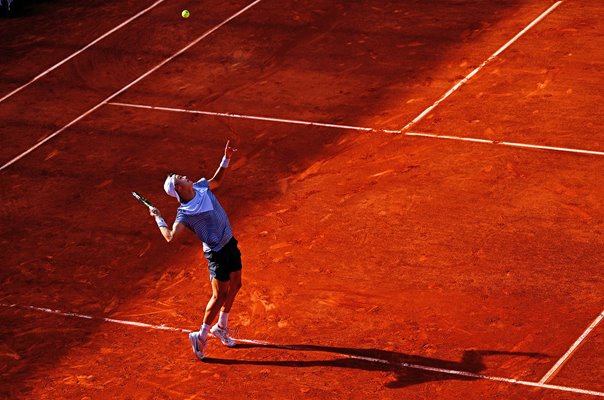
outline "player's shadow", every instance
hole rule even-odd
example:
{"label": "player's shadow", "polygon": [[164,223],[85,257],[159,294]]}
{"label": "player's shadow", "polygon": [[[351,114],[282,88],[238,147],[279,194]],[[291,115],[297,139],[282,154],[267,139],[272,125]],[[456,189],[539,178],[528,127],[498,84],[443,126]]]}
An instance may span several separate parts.
{"label": "player's shadow", "polygon": [[239,344],[236,348],[266,348],[283,350],[332,353],[347,356],[343,358],[324,360],[251,360],[208,358],[204,361],[215,364],[273,366],[302,368],[307,367],[333,367],[377,371],[391,372],[395,374],[395,380],[387,383],[386,387],[395,389],[426,382],[451,379],[466,380],[480,379],[479,373],[485,369],[483,361],[483,356],[494,355],[517,356],[536,358],[543,358],[548,356],[540,353],[524,352],[509,352],[493,350],[465,350],[460,362],[412,355],[391,351],[376,349],[364,349],[311,345],[240,344]]}

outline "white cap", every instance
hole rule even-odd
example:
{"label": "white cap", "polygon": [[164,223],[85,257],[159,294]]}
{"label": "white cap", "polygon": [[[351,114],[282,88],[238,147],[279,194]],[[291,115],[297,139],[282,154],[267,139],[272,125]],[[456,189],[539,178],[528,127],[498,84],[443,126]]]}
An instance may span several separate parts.
{"label": "white cap", "polygon": [[180,203],[180,199],[177,192],[175,188],[175,175],[171,175],[166,178],[166,179],[164,183],[164,189],[166,193],[170,196],[176,198]]}

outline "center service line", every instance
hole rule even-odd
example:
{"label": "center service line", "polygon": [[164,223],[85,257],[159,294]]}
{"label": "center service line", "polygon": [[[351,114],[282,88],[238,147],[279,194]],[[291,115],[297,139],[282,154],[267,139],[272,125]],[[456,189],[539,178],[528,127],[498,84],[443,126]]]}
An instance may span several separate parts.
{"label": "center service line", "polygon": [[189,44],[168,58],[158,64],[147,72],[90,109],[66,125],[27,150],[6,163],[0,167],[0,171],[3,170],[25,156],[62,132],[99,108],[154,72],[161,67],[186,51],[227,23],[257,4],[263,0],[257,0],[248,5],[219,24],[207,31]]}
{"label": "center service line", "polygon": [[481,70],[485,66],[489,63],[505,50],[518,39],[560,5],[564,1],[558,1],[545,11],[509,41],[495,52],[480,65],[472,71],[455,85],[432,105],[426,109],[400,130],[401,133],[409,130],[413,126],[422,119],[436,107]]}
{"label": "center service line", "polygon": [[[453,370],[408,363],[398,363],[398,365],[408,368],[478,379],[488,380],[513,384],[535,387],[545,389],[569,392],[604,397],[604,392],[581,389],[577,388],[539,383],[508,378],[490,376],[463,371]],[[163,325],[155,325],[138,322],[101,317],[95,317],[82,314],[51,309],[33,306],[27,306],[12,304],[0,303],[2,307],[26,309],[70,317],[74,317],[91,320],[97,320],[125,325],[168,331],[187,333],[192,331],[187,329],[171,327]],[[245,339],[234,339],[239,343],[244,343],[260,345],[265,345],[285,349],[291,349],[296,347],[293,346],[274,344],[265,341]],[[384,364],[393,364],[392,362],[383,359],[352,355],[348,355],[349,358]]]}

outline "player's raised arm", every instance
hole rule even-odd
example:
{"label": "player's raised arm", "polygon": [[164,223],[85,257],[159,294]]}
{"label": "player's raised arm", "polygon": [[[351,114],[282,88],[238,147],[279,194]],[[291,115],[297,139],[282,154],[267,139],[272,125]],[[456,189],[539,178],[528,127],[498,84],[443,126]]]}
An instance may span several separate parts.
{"label": "player's raised arm", "polygon": [[172,229],[169,229],[167,224],[161,215],[158,209],[154,207],[150,207],[150,215],[154,217],[157,224],[163,236],[167,242],[170,242],[178,235],[184,230],[184,225],[177,222],[174,223]]}
{"label": "player's raised arm", "polygon": [[228,168],[232,154],[238,150],[230,145],[230,141],[227,141],[225,148],[224,156],[219,167],[212,178],[208,180],[210,186],[210,190],[214,190],[219,187],[225,172],[226,168]]}

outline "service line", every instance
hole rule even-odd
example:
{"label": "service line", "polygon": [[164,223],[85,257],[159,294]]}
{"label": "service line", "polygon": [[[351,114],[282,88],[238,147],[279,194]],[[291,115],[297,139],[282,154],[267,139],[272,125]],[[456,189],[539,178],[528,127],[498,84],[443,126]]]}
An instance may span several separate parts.
{"label": "service line", "polygon": [[[399,130],[378,129],[374,128],[307,121],[299,120],[237,114],[233,113],[205,111],[156,106],[135,104],[118,102],[109,102],[106,104],[115,106],[173,112],[197,114],[222,117],[263,121],[322,127],[367,132],[399,134]],[[539,145],[502,141],[473,138],[417,132],[404,132],[403,134],[407,136],[411,136],[432,138],[453,140],[515,147],[519,148],[536,149],[552,151],[573,153],[604,156],[604,151],[599,151]]]}
{"label": "service line", "polygon": [[552,378],[558,373],[560,369],[578,348],[584,340],[589,334],[601,321],[604,317],[604,309],[587,329],[583,333],[575,342],[569,349],[558,361],[543,377],[539,382],[541,384],[545,383]]}
{"label": "service line", "polygon": [[161,62],[151,69],[133,81],[105,99],[61,128],[50,135],[0,167],[0,172],[36,149],[85,117],[98,109],[125,91],[160,68],[164,65],[183,53],[214,32],[235,18],[262,1],[263,0],[256,0],[239,11],[204,33],[196,39],[186,46]]}
{"label": "service line", "polygon": [[[376,131],[375,129],[371,128],[346,125],[333,124],[290,119],[256,116],[230,113],[195,110],[164,107],[116,102],[109,102],[108,105],[146,109],[184,113],[199,114],[203,115],[224,117],[244,119],[295,124],[309,126],[315,126],[331,128],[352,130],[369,132]],[[399,133],[399,131],[391,130],[385,130],[382,132],[393,133]]]}
{"label": "service line", "polygon": [[153,4],[109,31],[91,42],[87,45],[56,64],[49,68],[32,79],[28,82],[17,88],[0,99],[0,103],[22,90],[34,82],[38,80],[65,63],[97,43],[118,30],[165,1],[166,0],[158,0]]}
{"label": "service line", "polygon": [[[409,363],[398,363],[395,364],[407,368],[477,379],[487,380],[506,383],[560,391],[604,397],[604,392],[595,391],[571,387],[547,384],[539,382],[533,382],[501,377],[491,376],[464,371],[439,368]],[[187,333],[192,331],[190,329],[178,328],[161,325],[155,325],[138,322],[102,317],[95,317],[72,312],[65,312],[42,307],[30,306],[26,306],[15,304],[0,303],[2,307],[26,309],[42,312],[71,317],[108,322],[150,329]],[[292,349],[296,346],[274,344],[269,342],[257,340],[245,339],[234,339],[240,343],[244,343],[268,346],[285,349]],[[383,364],[393,364],[392,362],[384,359],[352,355],[348,355],[349,358]]]}
{"label": "service line", "polygon": [[498,145],[522,148],[546,150],[551,151],[575,153],[593,155],[604,156],[604,152],[600,151],[570,148],[539,145],[493,140],[454,136],[434,134],[430,133],[412,132],[405,132],[405,136],[411,136],[433,138],[473,142],[478,143]]}
{"label": "service line", "polygon": [[481,70],[485,66],[493,60],[528,31],[559,6],[564,1],[558,1],[540,15],[509,41],[500,48],[488,58],[480,65],[468,74],[468,75],[458,82],[448,91],[429,107],[411,121],[400,130],[401,132],[405,132],[411,129],[415,124],[421,120],[436,107]]}

